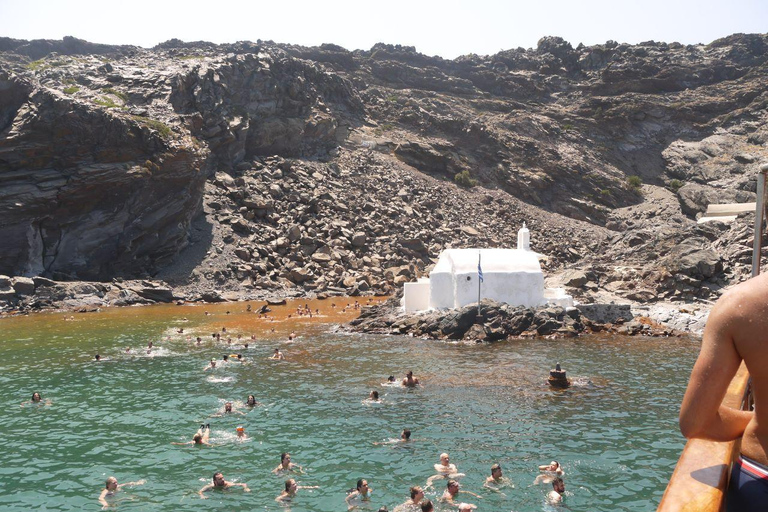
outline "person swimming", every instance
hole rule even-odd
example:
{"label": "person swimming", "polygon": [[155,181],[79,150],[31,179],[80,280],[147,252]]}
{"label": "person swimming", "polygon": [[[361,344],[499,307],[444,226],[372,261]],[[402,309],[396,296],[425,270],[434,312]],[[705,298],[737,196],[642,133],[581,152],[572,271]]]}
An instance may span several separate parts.
{"label": "person swimming", "polygon": [[246,406],[251,407],[259,406],[264,405],[256,400],[254,395],[248,395],[247,400],[245,404]]}
{"label": "person swimming", "polygon": [[458,472],[456,465],[450,462],[450,456],[446,453],[442,453],[440,456],[440,463],[434,464],[434,468],[437,474],[429,477],[425,486],[427,488],[432,487],[434,480],[450,478],[450,479],[455,480],[466,475]]}
{"label": "person swimming", "polygon": [[552,485],[553,489],[549,493],[547,497],[548,502],[553,504],[562,502],[564,498],[565,488],[562,478],[557,477],[552,480]]}
{"label": "person swimming", "polygon": [[243,488],[244,492],[251,492],[246,483],[235,483],[224,480],[223,473],[217,472],[213,474],[212,483],[205,486],[198,491],[198,493],[201,499],[206,499],[204,493],[213,490],[227,490],[233,487],[238,486]]}
{"label": "person swimming", "polygon": [[[469,494],[477,498],[483,498],[477,494],[467,491],[461,490],[459,484],[456,480],[450,479],[447,483],[446,488],[443,494],[439,500],[453,505],[457,505],[455,501],[457,497],[460,493]],[[471,504],[467,504],[472,508],[476,508],[476,506]]]}
{"label": "person swimming", "polygon": [[173,442],[170,444],[177,445],[201,445],[214,446],[209,442],[210,434],[210,424],[201,424],[201,426],[193,437],[191,441],[181,443],[177,442]]}
{"label": "person swimming", "polygon": [[414,512],[420,510],[421,506],[424,501],[425,495],[424,490],[419,486],[413,486],[409,488],[410,498],[406,501],[394,508],[393,512]]}
{"label": "person swimming", "polygon": [[249,438],[245,432],[244,428],[243,426],[240,426],[236,427],[236,434],[238,439],[242,441],[249,439]]}
{"label": "person swimming", "polygon": [[534,485],[545,484],[553,482],[555,478],[562,477],[565,473],[558,461],[551,461],[550,464],[538,466],[538,469],[543,473],[537,476],[534,481]]}
{"label": "person swimming", "polygon": [[28,404],[49,405],[53,402],[47,398],[44,402],[39,392],[33,392],[32,397],[31,395],[31,400],[27,401],[21,403],[20,406],[23,407]]}
{"label": "person swimming", "polygon": [[391,439],[387,441],[381,442],[374,442],[373,445],[382,445],[389,444],[402,443],[409,442],[411,437],[411,431],[408,429],[403,429],[398,439]]}
{"label": "person swimming", "polygon": [[509,479],[503,476],[503,472],[500,464],[496,463],[491,466],[491,474],[485,481],[483,487],[502,494],[499,488],[502,487],[509,486],[514,487]]}
{"label": "person swimming", "polygon": [[356,488],[349,491],[345,499],[348,506],[348,510],[351,510],[361,505],[363,502],[370,501],[370,495],[372,491],[368,485],[367,479],[358,479]]}
{"label": "person swimming", "polygon": [[244,413],[233,408],[233,404],[230,400],[224,404],[224,408],[212,416],[219,417],[230,414],[235,414],[244,415]]}
{"label": "person swimming", "polygon": [[404,379],[402,379],[401,385],[407,387],[415,387],[419,385],[420,385],[420,383],[419,379],[413,377],[413,372],[409,371]]}
{"label": "person swimming", "polygon": [[215,369],[216,369],[216,361],[215,359],[211,359],[209,365],[204,368],[204,371]]}
{"label": "person swimming", "polygon": [[375,390],[370,391],[368,398],[363,402],[381,402],[380,396],[379,395],[379,391]]}
{"label": "person swimming", "polygon": [[285,357],[283,353],[277,348],[275,348],[273,355],[268,359],[277,360],[285,360]]}
{"label": "person swimming", "polygon": [[280,474],[286,472],[303,472],[303,468],[297,464],[291,462],[291,457],[289,453],[283,452],[280,456],[281,463],[272,471],[275,474]]}
{"label": "person swimming", "polygon": [[98,501],[102,505],[103,509],[107,509],[110,505],[109,501],[107,501],[107,498],[112,497],[124,487],[143,485],[147,481],[143,479],[135,482],[129,482],[119,485],[117,479],[113,476],[106,478],[105,487],[101,492]]}
{"label": "person swimming", "polygon": [[279,496],[275,498],[275,501],[280,502],[290,502],[296,496],[298,489],[318,489],[320,486],[299,486],[295,479],[289,479],[285,481],[284,486],[285,486],[283,492]]}

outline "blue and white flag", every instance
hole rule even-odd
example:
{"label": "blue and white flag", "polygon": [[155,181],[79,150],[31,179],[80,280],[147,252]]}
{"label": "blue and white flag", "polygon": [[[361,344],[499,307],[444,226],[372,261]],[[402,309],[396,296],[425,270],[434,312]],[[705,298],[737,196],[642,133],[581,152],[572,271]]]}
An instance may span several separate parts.
{"label": "blue and white flag", "polygon": [[478,269],[477,267],[478,272],[478,276],[480,283],[482,283],[484,279],[483,276],[483,272],[481,267],[480,256],[479,254],[478,263]]}

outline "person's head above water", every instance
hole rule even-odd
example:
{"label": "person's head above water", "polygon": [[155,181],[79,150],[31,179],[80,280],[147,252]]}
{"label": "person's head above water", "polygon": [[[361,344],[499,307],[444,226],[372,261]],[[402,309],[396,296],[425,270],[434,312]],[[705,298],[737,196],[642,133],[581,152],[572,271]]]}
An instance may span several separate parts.
{"label": "person's head above water", "polygon": [[118,483],[116,478],[112,476],[106,479],[105,486],[106,489],[112,491],[116,490],[118,487]]}
{"label": "person's head above water", "polygon": [[296,491],[298,487],[296,482],[295,479],[289,479],[285,481],[285,492],[291,493]]}
{"label": "person's head above water", "polygon": [[281,464],[285,465],[289,465],[291,461],[291,457],[289,453],[285,452],[284,452],[282,453],[281,454]]}
{"label": "person's head above water", "polygon": [[501,465],[497,463],[491,466],[491,476],[495,478],[498,478],[502,476],[502,470]]}
{"label": "person's head above water", "polygon": [[421,503],[421,511],[424,512],[432,512],[434,511],[434,507],[432,503],[429,499],[427,499]]}
{"label": "person's head above water", "polygon": [[232,403],[230,402],[226,402],[224,408],[225,412],[232,412]]}
{"label": "person's head above water", "polygon": [[249,405],[254,405],[256,402],[254,395],[248,395],[247,401],[246,404]]}
{"label": "person's head above water", "polygon": [[101,359],[101,356],[98,354],[95,355],[95,360],[98,361]]}
{"label": "person's head above water", "polygon": [[448,491],[452,496],[458,493],[459,489],[459,483],[455,480],[452,479],[447,481],[446,487]]}
{"label": "person's head above water", "polygon": [[552,481],[553,490],[561,494],[565,491],[565,487],[562,478],[558,477]]}
{"label": "person's head above water", "polygon": [[421,495],[422,498],[424,495],[424,493],[423,489],[419,486],[414,486],[410,488],[410,497],[412,501],[416,501],[417,496]]}
{"label": "person's head above water", "polygon": [[410,439],[411,435],[411,431],[408,429],[404,429],[401,434],[401,439],[407,440]]}
{"label": "person's head above water", "polygon": [[39,392],[34,392],[32,395],[32,400],[33,402],[37,402],[41,401],[41,396]]}
{"label": "person's head above water", "polygon": [[223,487],[227,484],[221,472],[216,472],[213,474],[212,481],[214,487]]}
{"label": "person's head above water", "polygon": [[367,480],[363,479],[359,479],[357,482],[357,487],[356,487],[358,492],[363,495],[367,495],[369,491],[368,483]]}
{"label": "person's head above water", "polygon": [[202,444],[203,437],[200,433],[196,433],[193,437],[193,440],[195,444]]}
{"label": "person's head above water", "polygon": [[450,461],[450,457],[449,457],[448,453],[444,453],[440,454],[440,462],[444,465],[446,466],[449,465]]}
{"label": "person's head above water", "polygon": [[379,400],[379,394],[377,390],[372,390],[370,393],[369,398],[373,400]]}
{"label": "person's head above water", "polygon": [[390,375],[387,380],[389,381],[387,382],[395,382],[395,378],[394,375]]}

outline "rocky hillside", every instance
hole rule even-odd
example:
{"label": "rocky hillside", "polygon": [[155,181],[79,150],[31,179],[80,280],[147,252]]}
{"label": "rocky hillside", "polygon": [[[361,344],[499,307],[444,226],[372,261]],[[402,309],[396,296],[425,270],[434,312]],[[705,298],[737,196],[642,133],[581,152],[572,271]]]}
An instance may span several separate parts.
{"label": "rocky hillside", "polygon": [[550,257],[543,263],[553,283],[562,282],[583,301],[619,297],[635,301],[715,299],[722,288],[749,274],[752,215],[745,215],[732,224],[694,222],[709,203],[753,201],[759,164],[768,160],[768,35],[739,35],[696,46],[650,42],[634,45],[614,43],[575,48],[558,37],[541,38],[536,49],[504,51],[492,56],[471,55],[449,60],[418,54],[413,48],[379,44],[367,51],[348,51],[332,44],[309,48],[258,41],[225,45],[171,40],[152,49],[94,44],[68,37],[61,41],[24,41],[0,38],[0,243],[0,274],[71,280],[154,279],[167,281],[178,298],[233,293],[243,297],[337,293],[392,293],[402,283],[426,272],[443,247],[512,246],[523,220],[530,226],[533,249]]}

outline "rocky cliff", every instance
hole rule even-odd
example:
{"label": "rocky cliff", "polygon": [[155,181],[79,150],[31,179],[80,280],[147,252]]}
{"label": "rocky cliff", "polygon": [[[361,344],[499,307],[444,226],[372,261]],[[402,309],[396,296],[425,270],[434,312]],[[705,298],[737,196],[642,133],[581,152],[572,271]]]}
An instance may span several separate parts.
{"label": "rocky cliff", "polygon": [[695,219],[709,203],[754,201],[756,168],[767,159],[768,36],[739,34],[700,46],[653,42],[573,47],[558,37],[544,37],[535,49],[504,51],[492,56],[471,55],[449,60],[421,55],[412,48],[379,44],[367,51],[348,51],[333,44],[310,48],[259,41],[227,45],[171,40],[152,49],[99,45],[67,37],[61,41],[21,41],[0,37],[0,243],[0,274],[99,280],[155,277],[167,281],[180,297],[231,291],[246,296],[389,292],[426,271],[443,247],[512,245],[523,220],[531,227],[534,250],[548,255],[545,270],[583,300],[613,295],[636,301],[714,299],[723,287],[748,275],[751,218],[745,215],[732,224],[696,225]]}

